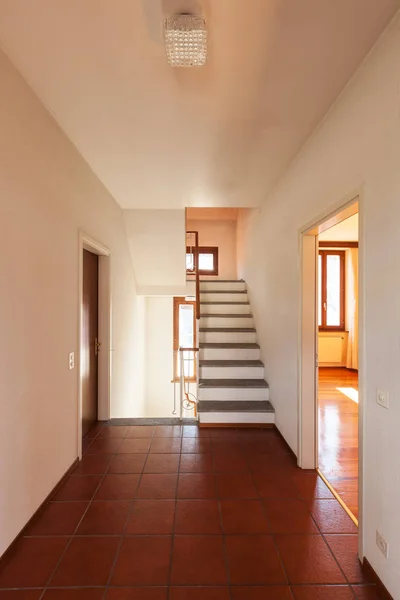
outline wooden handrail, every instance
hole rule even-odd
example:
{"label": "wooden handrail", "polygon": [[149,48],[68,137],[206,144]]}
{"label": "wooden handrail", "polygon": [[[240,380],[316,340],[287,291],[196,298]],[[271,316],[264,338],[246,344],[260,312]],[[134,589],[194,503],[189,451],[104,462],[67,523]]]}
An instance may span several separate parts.
{"label": "wooden handrail", "polygon": [[199,235],[197,231],[187,231],[186,234],[193,234],[195,238],[195,244],[193,248],[194,250],[193,254],[194,260],[195,282],[195,286],[196,290],[195,294],[196,298],[196,307],[195,305],[196,319],[199,320],[200,318],[200,292],[199,269]]}
{"label": "wooden handrail", "polygon": [[182,347],[181,348],[180,346],[179,351],[199,351],[199,348]]}

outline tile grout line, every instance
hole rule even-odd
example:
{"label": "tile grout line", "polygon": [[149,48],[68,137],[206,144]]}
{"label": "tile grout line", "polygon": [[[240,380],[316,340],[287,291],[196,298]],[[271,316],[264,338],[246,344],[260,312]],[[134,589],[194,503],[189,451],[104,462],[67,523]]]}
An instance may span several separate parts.
{"label": "tile grout line", "polygon": [[173,562],[173,557],[175,537],[176,516],[177,512],[178,499],[178,495],[180,475],[180,468],[182,452],[183,434],[184,431],[182,423],[181,426],[181,435],[180,440],[181,440],[179,457],[178,464],[177,478],[175,490],[174,515],[173,519],[171,539],[170,552],[170,561],[167,580],[166,585],[167,586],[166,595],[167,600],[169,600],[170,596],[171,581]]}

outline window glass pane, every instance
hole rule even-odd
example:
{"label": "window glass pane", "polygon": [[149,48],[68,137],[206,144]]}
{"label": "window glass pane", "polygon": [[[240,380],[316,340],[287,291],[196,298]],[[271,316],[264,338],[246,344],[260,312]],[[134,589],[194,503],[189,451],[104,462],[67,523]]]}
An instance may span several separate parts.
{"label": "window glass pane", "polygon": [[208,270],[210,271],[214,270],[214,256],[213,254],[205,253],[200,253],[199,256],[199,269],[204,271]]}
{"label": "window glass pane", "polygon": [[322,257],[323,256],[319,255],[318,260],[318,325],[322,327]]}
{"label": "window glass pane", "polygon": [[341,297],[340,282],[341,284],[340,269],[340,255],[327,255],[326,259],[327,285],[327,296],[326,319],[326,326],[341,326],[341,321],[340,316],[341,312],[340,307]]}
{"label": "window glass pane", "polygon": [[189,270],[193,271],[194,269],[194,257],[193,253],[187,253],[186,256],[186,269]]}
{"label": "window glass pane", "polygon": [[[194,305],[190,304],[179,304],[179,330],[178,335],[179,347],[194,347]],[[194,376],[194,360],[195,352],[183,352],[184,368],[184,373],[185,377],[190,376]],[[180,357],[178,363],[178,375],[180,375]]]}

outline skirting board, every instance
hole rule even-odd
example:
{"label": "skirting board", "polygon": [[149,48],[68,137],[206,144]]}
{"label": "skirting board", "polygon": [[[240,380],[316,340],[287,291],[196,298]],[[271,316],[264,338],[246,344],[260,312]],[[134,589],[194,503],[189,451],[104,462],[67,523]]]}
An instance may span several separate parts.
{"label": "skirting board", "polygon": [[394,600],[394,599],[385,586],[367,559],[364,557],[362,565],[364,571],[370,580],[375,583],[376,587],[377,596],[382,600]]}

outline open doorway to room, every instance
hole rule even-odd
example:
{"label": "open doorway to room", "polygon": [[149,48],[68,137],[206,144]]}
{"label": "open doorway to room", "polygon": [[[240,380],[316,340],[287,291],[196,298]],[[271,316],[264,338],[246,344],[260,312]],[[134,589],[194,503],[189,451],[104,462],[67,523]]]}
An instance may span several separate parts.
{"label": "open doorway to room", "polygon": [[358,238],[358,212],[319,234],[318,241],[317,311],[318,317],[318,382],[317,386],[318,408],[318,467],[320,472],[354,516],[358,519]]}

